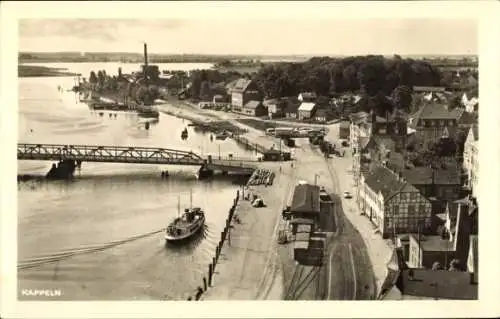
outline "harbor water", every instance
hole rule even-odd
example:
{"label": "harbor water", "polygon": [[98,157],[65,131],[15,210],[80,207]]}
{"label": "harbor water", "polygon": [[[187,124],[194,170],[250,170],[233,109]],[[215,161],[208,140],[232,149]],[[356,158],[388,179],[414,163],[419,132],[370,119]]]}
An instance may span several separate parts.
{"label": "harbor water", "polygon": [[[18,183],[18,289],[57,289],[63,294],[57,300],[151,300],[184,299],[202,284],[202,278],[206,275],[233,199],[239,186],[228,180],[197,181],[195,173],[199,167],[170,166],[84,162],[80,170],[75,171],[75,180],[50,182],[37,179]],[[82,145],[152,146],[192,151],[202,155],[246,157],[256,156],[230,140],[210,140],[210,134],[195,132],[187,121],[164,114],[157,120],[140,118],[134,113],[109,111],[92,111],[69,90],[74,84],[73,77],[51,77],[47,78],[19,78],[19,110],[18,141],[24,143]],[[170,220],[178,216],[178,199],[182,210],[190,206],[190,194],[192,194],[192,205],[202,207],[206,212],[207,224],[203,234],[187,245],[179,247],[166,246],[162,231]],[[33,161],[18,161],[18,173],[45,176],[53,162]],[[106,69],[107,74],[116,74],[117,65],[61,64],[70,70],[87,75],[91,70]],[[171,67],[189,69],[202,68],[207,66],[192,64],[178,64]],[[139,64],[123,66],[124,72],[139,69]],[[180,136],[184,127],[188,127],[188,140],[182,140]],[[161,172],[167,170],[169,178],[161,179]],[[151,121],[149,129],[145,129],[144,121]],[[33,299],[20,294],[19,299]],[[62,67],[56,64],[47,64],[52,67]]]}

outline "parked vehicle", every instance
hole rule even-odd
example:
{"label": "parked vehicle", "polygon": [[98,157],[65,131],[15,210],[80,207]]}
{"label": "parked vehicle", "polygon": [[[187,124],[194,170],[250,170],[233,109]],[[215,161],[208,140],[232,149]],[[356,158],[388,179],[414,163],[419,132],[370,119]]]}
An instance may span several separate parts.
{"label": "parked vehicle", "polygon": [[346,191],[343,193],[343,197],[347,199],[353,198],[352,197],[352,196],[350,192]]}

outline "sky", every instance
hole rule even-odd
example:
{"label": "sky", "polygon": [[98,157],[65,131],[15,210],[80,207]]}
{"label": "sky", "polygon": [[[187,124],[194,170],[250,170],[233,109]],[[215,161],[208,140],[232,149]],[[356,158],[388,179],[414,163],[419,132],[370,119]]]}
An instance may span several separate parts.
{"label": "sky", "polygon": [[206,19],[173,19],[163,20],[111,19],[27,19],[19,20],[19,50],[25,52],[62,52],[66,51],[87,52],[142,52],[142,42],[148,42],[148,52],[155,53],[279,55],[339,55],[368,54],[433,55],[478,54],[478,29],[476,20],[442,19],[344,19],[303,19],[259,20],[255,19],[250,20]]}

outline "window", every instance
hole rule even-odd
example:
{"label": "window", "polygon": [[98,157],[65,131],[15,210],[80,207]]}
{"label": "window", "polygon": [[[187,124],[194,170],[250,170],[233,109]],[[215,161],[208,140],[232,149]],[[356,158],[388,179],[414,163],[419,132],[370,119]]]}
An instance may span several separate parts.
{"label": "window", "polygon": [[410,216],[414,216],[415,214],[415,206],[413,205],[408,205],[408,213]]}
{"label": "window", "polygon": [[425,214],[426,208],[426,206],[422,204],[420,205],[419,206],[419,213],[420,215]]}
{"label": "window", "polygon": [[395,215],[395,216],[399,214],[399,205],[393,205],[393,215]]}

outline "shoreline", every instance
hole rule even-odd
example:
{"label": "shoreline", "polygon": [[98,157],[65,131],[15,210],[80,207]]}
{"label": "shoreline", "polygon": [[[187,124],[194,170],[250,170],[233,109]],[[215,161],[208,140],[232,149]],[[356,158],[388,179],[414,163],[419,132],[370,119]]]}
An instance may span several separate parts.
{"label": "shoreline", "polygon": [[35,65],[18,64],[18,78],[35,77],[64,77],[79,76],[82,74],[67,71],[65,71],[69,69],[61,68],[57,68]]}

